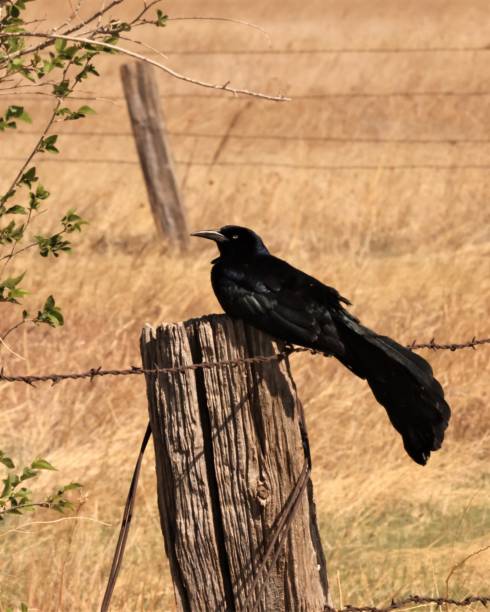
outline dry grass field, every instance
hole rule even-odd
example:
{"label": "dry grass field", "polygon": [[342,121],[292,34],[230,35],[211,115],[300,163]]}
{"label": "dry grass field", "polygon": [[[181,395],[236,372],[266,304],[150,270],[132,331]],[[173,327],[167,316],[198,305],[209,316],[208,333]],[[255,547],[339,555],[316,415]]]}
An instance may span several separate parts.
{"label": "dry grass field", "polygon": [[[214,15],[241,18],[260,24],[270,35],[229,23],[171,22],[166,29],[146,32],[144,41],[168,53],[170,66],[198,78],[292,96],[291,103],[275,103],[211,92],[158,75],[164,110],[191,228],[195,230],[235,223],[251,226],[262,235],[273,252],[337,288],[354,303],[353,311],[370,327],[408,343],[414,340],[460,341],[489,334],[490,284],[490,50],[470,51],[467,47],[489,47],[488,0],[312,0],[302,3],[290,1],[188,0],[164,4],[169,15]],[[472,557],[445,582],[451,568],[471,553],[490,545],[489,347],[473,351],[422,353],[429,358],[454,410],[444,446],[423,469],[409,460],[385,415],[365,385],[334,361],[306,355],[292,356],[293,372],[304,405],[312,444],[315,494],[334,604],[378,604],[412,593],[463,596],[490,592],[490,549]],[[76,371],[99,365],[116,368],[139,363],[138,335],[145,322],[176,321],[219,310],[209,283],[209,261],[214,255],[213,245],[196,240],[184,255],[169,249],[155,234],[121,89],[118,57],[99,62],[101,77],[86,83],[87,96],[99,96],[93,118],[59,125],[61,155],[41,158],[35,164],[53,195],[41,223],[46,227],[71,206],[90,221],[72,255],[62,256],[46,274],[45,261],[35,255],[18,258],[11,272],[28,269],[33,307],[52,291],[67,315],[62,329],[22,328],[8,339],[18,358],[2,349],[0,361],[9,373]],[[85,484],[76,519],[27,526],[22,531],[5,533],[30,519],[10,520],[0,533],[0,610],[20,600],[41,611],[97,611],[105,584],[133,465],[148,417],[143,377],[130,377],[27,387],[0,382],[2,420],[0,448],[25,461],[40,453],[57,466],[60,472],[43,475],[35,486],[42,489],[72,479]],[[164,554],[155,495],[152,448],[144,460],[133,526],[113,605],[114,611],[173,610],[173,591]],[[0,134],[0,192],[16,171],[48,112],[50,99],[37,96],[23,101],[35,120],[18,134]],[[54,0],[42,8],[58,20],[69,12],[69,1]],[[12,321],[11,308],[0,304],[1,330]],[[467,48],[459,51],[389,52],[396,49]],[[33,520],[48,521],[59,517],[39,512]],[[388,49],[384,52],[358,53],[354,49]],[[0,96],[0,110],[14,99]]]}

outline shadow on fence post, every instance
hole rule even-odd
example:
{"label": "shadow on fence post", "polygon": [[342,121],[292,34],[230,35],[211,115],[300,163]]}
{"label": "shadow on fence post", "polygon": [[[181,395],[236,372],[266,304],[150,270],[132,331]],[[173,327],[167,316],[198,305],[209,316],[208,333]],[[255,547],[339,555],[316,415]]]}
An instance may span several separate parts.
{"label": "shadow on fence post", "polygon": [[[327,603],[327,574],[317,524],[311,483],[308,476],[306,490],[299,500],[289,531],[264,572],[258,572],[264,555],[297,481],[305,471],[305,452],[302,434],[302,407],[297,397],[288,359],[184,371],[176,374],[146,374],[151,427],[155,446],[158,496],[162,530],[176,592],[178,609],[188,612],[224,610],[299,611],[320,611]],[[282,349],[269,336],[222,315],[211,316],[142,330],[141,348],[144,368],[161,368],[274,354]]]}

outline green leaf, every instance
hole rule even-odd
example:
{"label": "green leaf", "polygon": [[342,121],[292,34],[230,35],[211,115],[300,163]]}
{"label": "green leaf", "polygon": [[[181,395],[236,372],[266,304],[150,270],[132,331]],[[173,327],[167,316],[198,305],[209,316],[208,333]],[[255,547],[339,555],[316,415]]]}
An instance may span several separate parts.
{"label": "green leaf", "polygon": [[36,197],[37,198],[41,200],[49,198],[50,192],[46,190],[43,186],[44,185],[39,184],[36,189],[35,195]]}
{"label": "green leaf", "polygon": [[38,471],[35,470],[28,467],[24,467],[23,471],[20,477],[20,480],[23,481],[36,477],[38,475]]}
{"label": "green leaf", "polygon": [[26,273],[26,271],[19,276],[17,277],[10,277],[3,281],[2,281],[1,285],[9,289],[15,289],[20,282],[22,281]]}
{"label": "green leaf", "polygon": [[40,201],[48,198],[50,194],[40,183],[36,189],[35,193],[30,192],[29,197],[29,206],[31,210],[36,210],[39,209]]}
{"label": "green leaf", "polygon": [[67,233],[71,233],[75,231],[81,232],[81,226],[89,223],[77,214],[76,215],[75,209],[70,209],[62,219],[61,222],[64,228]]}
{"label": "green leaf", "polygon": [[[119,36],[117,32],[114,33],[114,34],[103,39],[103,42],[110,45],[117,46],[120,40]],[[101,49],[100,47],[100,52],[107,54],[117,54],[120,52],[116,49],[107,47],[102,47]]]}
{"label": "green leaf", "polygon": [[[42,458],[36,458],[31,464],[31,468],[41,470],[52,470],[56,471],[56,468],[46,460]],[[50,307],[53,308],[54,306],[54,300],[51,295],[46,302],[50,301]]]}
{"label": "green leaf", "polygon": [[63,98],[67,96],[70,92],[70,86],[69,88],[70,83],[69,80],[62,80],[61,82],[54,85],[53,88],[53,93],[56,97]]}
{"label": "green leaf", "polygon": [[56,39],[55,44],[55,48],[58,53],[63,51],[65,48],[67,44],[67,41],[64,39]]}
{"label": "green leaf", "polygon": [[34,182],[38,181],[38,177],[36,175],[36,169],[35,167],[31,167],[30,169],[25,172],[22,176],[19,181],[19,184],[26,184],[30,189],[31,187],[33,182]]}
{"label": "green leaf", "polygon": [[15,221],[11,221],[8,225],[0,229],[0,244],[6,244],[18,242],[23,236],[25,228],[23,224],[16,225]]}
{"label": "green leaf", "polygon": [[49,296],[44,305],[43,310],[38,312],[38,314],[34,320],[33,318],[33,323],[43,323],[47,324],[52,327],[56,327],[64,325],[64,319],[61,310],[55,303],[53,296]]}
{"label": "green leaf", "polygon": [[42,257],[46,257],[51,254],[55,257],[59,256],[61,252],[67,252],[71,251],[71,243],[63,238],[61,232],[48,237],[40,235],[33,236],[38,245],[40,254]]}
{"label": "green leaf", "polygon": [[54,153],[59,153],[59,150],[55,146],[56,140],[57,142],[58,136],[56,135],[51,135],[42,139],[39,145],[37,150],[40,152],[48,151]]}
{"label": "green leaf", "polygon": [[77,112],[82,114],[85,116],[91,114],[96,114],[96,111],[89,106],[88,105],[84,105],[80,107]]}
{"label": "green leaf", "polygon": [[32,123],[32,119],[28,113],[24,111],[19,117],[20,120],[26,123],[30,124]]}
{"label": "green leaf", "polygon": [[[21,298],[28,293],[28,292],[18,287],[25,274],[25,272],[18,277],[10,277],[0,282],[0,302],[18,303],[17,298]],[[8,290],[5,296],[4,294],[5,290]]]}
{"label": "green leaf", "polygon": [[0,131],[4,131],[6,128],[10,128],[15,129],[17,126],[15,119],[23,121],[27,123],[32,123],[32,120],[30,116],[24,109],[24,107],[16,105],[10,105],[5,113],[4,117],[0,117]]}
{"label": "green leaf", "polygon": [[168,15],[164,14],[160,9],[157,9],[157,16],[155,24],[158,27],[165,27],[168,19]]}
{"label": "green leaf", "polygon": [[12,118],[18,119],[23,121],[27,123],[32,123],[32,119],[22,106],[13,105],[9,106],[5,114],[6,122]]}
{"label": "green leaf", "polygon": [[66,485],[62,488],[63,492],[65,492],[70,490],[74,490],[82,488],[82,485],[79,483],[73,482]]}
{"label": "green leaf", "polygon": [[84,66],[84,67],[75,77],[75,82],[80,82],[88,78],[89,74],[92,74],[96,76],[100,76],[99,74],[93,65],[89,63]]}
{"label": "green leaf", "polygon": [[11,207],[6,209],[5,213],[8,214],[26,214],[26,210],[23,206],[19,205],[15,205]]}
{"label": "green leaf", "polygon": [[4,486],[1,493],[0,494],[0,498],[4,498],[10,495],[14,485],[14,480],[11,474],[10,474],[2,481],[4,485]]}
{"label": "green leaf", "polygon": [[5,455],[3,451],[0,451],[0,463],[1,463],[8,468],[11,469],[15,468],[15,465],[12,460],[9,456]]}
{"label": "green leaf", "polygon": [[15,195],[16,191],[17,190],[13,189],[11,190],[2,196],[0,198],[0,205],[2,205],[10,199]]}
{"label": "green leaf", "polygon": [[86,105],[81,107],[76,111],[72,111],[66,107],[60,110],[59,114],[65,115],[65,121],[76,120],[84,117],[90,114],[95,114],[95,111],[90,107]]}

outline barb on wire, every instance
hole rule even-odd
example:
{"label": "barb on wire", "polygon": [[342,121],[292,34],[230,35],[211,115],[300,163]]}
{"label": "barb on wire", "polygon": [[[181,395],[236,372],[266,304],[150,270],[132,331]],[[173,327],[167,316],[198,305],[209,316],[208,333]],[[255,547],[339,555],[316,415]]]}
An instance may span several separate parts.
{"label": "barb on wire", "polygon": [[447,350],[454,351],[466,348],[476,349],[477,346],[490,343],[490,338],[478,339],[474,336],[471,340],[464,343],[457,343],[439,344],[435,342],[435,338],[433,338],[427,343],[418,343],[414,340],[411,345],[408,345],[408,348],[413,349],[420,349],[443,350]]}
{"label": "barb on wire", "polygon": [[485,606],[490,603],[490,596],[469,596],[461,600],[451,598],[419,596],[420,595],[413,595],[397,602],[393,600],[389,606],[381,608],[370,606],[354,606],[348,605],[340,609],[337,609],[326,605],[323,612],[389,612],[393,610],[404,608],[413,605],[436,605],[440,607],[444,605],[450,605],[460,607],[466,607],[478,603]]}
{"label": "barb on wire", "polygon": [[[199,369],[211,369],[219,367],[236,367],[242,365],[257,363],[264,363],[281,360],[295,353],[308,352],[312,354],[322,354],[317,351],[308,348],[287,346],[285,350],[266,356],[259,356],[215,362],[204,362],[164,368],[147,369],[134,365],[124,369],[102,369],[102,366],[92,368],[84,372],[57,373],[37,375],[10,375],[5,373],[4,368],[0,368],[0,381],[9,382],[21,382],[33,386],[39,382],[51,382],[53,386],[64,380],[74,380],[89,379],[93,381],[95,377],[114,376],[125,376],[146,374],[150,375],[167,374],[172,375]],[[479,345],[490,344],[490,338],[484,338],[480,339],[473,337],[470,341],[459,343],[437,344],[434,338],[429,343],[419,343],[413,342],[406,347],[412,350],[417,349],[446,350],[454,351],[469,348],[475,349]]]}

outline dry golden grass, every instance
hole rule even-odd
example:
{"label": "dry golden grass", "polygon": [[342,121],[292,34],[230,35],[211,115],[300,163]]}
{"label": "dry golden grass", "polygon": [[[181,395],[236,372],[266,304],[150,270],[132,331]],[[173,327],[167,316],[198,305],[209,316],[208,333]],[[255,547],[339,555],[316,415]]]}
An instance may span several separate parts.
{"label": "dry golden grass", "polygon": [[[401,341],[437,339],[461,341],[489,331],[490,173],[483,169],[382,169],[382,165],[490,165],[489,143],[389,144],[321,142],[314,137],[414,139],[483,139],[488,134],[489,96],[344,97],[301,99],[282,105],[214,95],[207,98],[167,98],[164,106],[176,159],[194,164],[177,166],[192,229],[238,223],[255,227],[275,253],[333,285],[354,302],[354,310],[366,324]],[[443,449],[422,469],[409,460],[383,412],[364,385],[335,362],[304,355],[294,357],[294,376],[305,407],[313,451],[315,493],[334,603],[379,603],[410,593],[445,594],[448,571],[466,555],[490,544],[489,348],[428,354],[454,412]],[[20,257],[11,271],[29,269],[29,284],[38,300],[53,291],[68,316],[62,330],[25,329],[8,338],[20,359],[3,351],[0,359],[9,372],[75,371],[98,365],[119,367],[139,363],[138,336],[144,322],[176,321],[218,310],[208,279],[212,247],[197,241],[184,256],[171,251],[156,237],[131,136],[123,100],[96,102],[97,117],[60,126],[62,156],[37,162],[44,183],[53,193],[43,225],[74,205],[91,221],[74,255],[63,257],[46,273],[45,261]],[[82,520],[33,525],[18,533],[1,533],[0,608],[21,600],[40,610],[96,610],[101,600],[133,464],[147,418],[144,379],[134,377],[25,388],[16,384],[0,384],[3,425],[0,446],[21,460],[43,454],[60,469],[39,479],[39,488],[71,479],[84,483],[86,496],[76,515],[111,524]],[[274,48],[480,46],[489,41],[488,0],[416,0],[406,3],[378,0],[293,2],[189,2],[182,8],[171,3],[165,9],[172,14],[228,15],[258,22],[272,33]],[[170,58],[173,65],[196,76],[277,92],[295,95],[341,92],[444,91],[489,91],[489,53],[438,53],[429,54],[183,55]],[[159,527],[151,449],[145,458],[133,527],[114,599],[114,610],[173,610],[173,595]],[[148,42],[171,50],[265,49],[268,43],[257,32],[223,24],[175,23]],[[449,591],[454,597],[489,591],[490,551],[472,557],[450,578]],[[0,188],[5,186],[35,136],[26,134],[2,136]],[[86,86],[103,98],[121,96],[117,62],[109,59],[102,67],[103,78]],[[211,160],[236,113],[241,112],[231,134],[251,137],[229,139],[217,160],[231,165],[198,165]],[[376,166],[373,170],[342,170],[265,166],[263,162],[304,166],[327,165]],[[50,104],[39,98],[26,102],[38,129]],[[205,93],[161,77],[161,93]],[[10,320],[9,308],[1,304],[2,329]],[[49,8],[64,13],[67,3],[57,0]],[[53,515],[37,514],[34,520],[51,520]]]}

